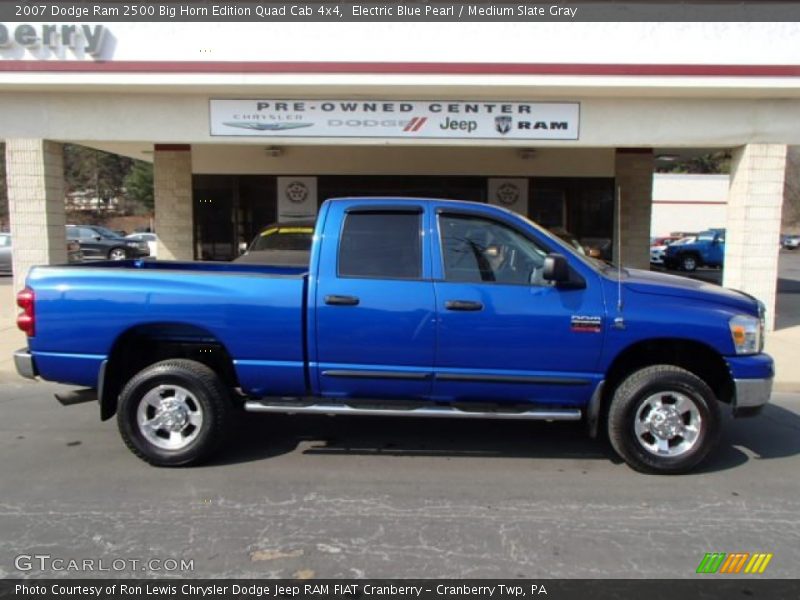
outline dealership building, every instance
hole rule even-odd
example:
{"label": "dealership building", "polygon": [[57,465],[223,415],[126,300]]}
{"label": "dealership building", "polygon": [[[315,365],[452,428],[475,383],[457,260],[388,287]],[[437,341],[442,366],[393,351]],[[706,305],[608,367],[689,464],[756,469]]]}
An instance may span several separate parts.
{"label": "dealership building", "polygon": [[727,227],[724,284],[752,293],[774,309],[780,224],[788,145],[800,144],[800,46],[794,23],[452,23],[345,22],[179,23],[16,22],[0,25],[0,135],[6,142],[6,163],[16,286],[31,265],[65,262],[63,143],[75,143],[153,162],[155,169],[155,226],[159,239],[159,258],[230,260],[263,224],[312,216],[327,197],[361,195],[443,197],[504,205],[549,227],[564,227],[582,240],[616,241],[618,225],[620,261],[626,266],[648,268],[654,172],[659,164],[723,149],[733,153],[723,223],[696,223]]}

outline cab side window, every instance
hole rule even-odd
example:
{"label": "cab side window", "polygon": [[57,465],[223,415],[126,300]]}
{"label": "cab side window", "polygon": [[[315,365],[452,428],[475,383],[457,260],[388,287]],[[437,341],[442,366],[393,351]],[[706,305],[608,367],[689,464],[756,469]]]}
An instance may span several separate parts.
{"label": "cab side window", "polygon": [[422,274],[421,212],[382,211],[349,212],[346,216],[340,239],[338,262],[338,277],[348,277],[386,279],[420,279]]}
{"label": "cab side window", "polygon": [[548,252],[515,230],[492,220],[466,215],[445,215],[438,217],[445,276],[446,281],[463,282],[475,282],[526,285],[549,285],[542,277],[544,260]]}

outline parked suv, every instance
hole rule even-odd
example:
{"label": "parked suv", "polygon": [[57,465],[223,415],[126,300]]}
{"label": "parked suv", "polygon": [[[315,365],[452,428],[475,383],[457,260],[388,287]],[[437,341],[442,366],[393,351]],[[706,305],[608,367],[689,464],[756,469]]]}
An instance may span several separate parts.
{"label": "parked suv", "polygon": [[694,242],[679,244],[673,244],[667,247],[664,254],[664,263],[667,268],[678,269],[690,272],[702,266],[722,268],[724,262],[725,244],[725,229],[709,229],[698,234]]}
{"label": "parked suv", "polygon": [[85,260],[122,260],[128,258],[136,258],[149,256],[149,249],[147,241],[129,240],[104,227],[91,225],[67,225],[67,240],[78,240]]}

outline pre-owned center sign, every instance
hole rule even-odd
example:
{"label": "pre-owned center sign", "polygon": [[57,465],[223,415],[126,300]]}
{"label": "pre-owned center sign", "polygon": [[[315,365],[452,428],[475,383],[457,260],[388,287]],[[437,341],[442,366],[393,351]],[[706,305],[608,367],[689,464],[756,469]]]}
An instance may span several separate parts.
{"label": "pre-owned center sign", "polygon": [[474,101],[308,100],[285,100],[253,99],[249,100],[211,99],[210,104],[210,132],[212,136],[315,137],[490,139],[547,140],[577,140],[579,135],[579,103]]}

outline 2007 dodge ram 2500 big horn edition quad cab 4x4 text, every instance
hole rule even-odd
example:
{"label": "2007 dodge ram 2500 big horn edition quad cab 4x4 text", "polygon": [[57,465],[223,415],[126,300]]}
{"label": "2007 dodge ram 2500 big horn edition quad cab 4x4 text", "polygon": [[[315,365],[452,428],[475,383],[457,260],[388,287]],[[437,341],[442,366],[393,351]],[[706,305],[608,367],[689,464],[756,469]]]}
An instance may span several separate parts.
{"label": "2007 dodge ram 2500 big horn edition quad cab 4x4 text", "polygon": [[17,324],[28,333],[28,347],[14,355],[21,374],[89,388],[60,396],[63,403],[74,403],[89,395],[99,400],[102,420],[116,415],[123,440],[136,455],[156,466],[189,465],[208,458],[223,439],[233,411],[308,414],[551,420],[585,420],[593,434],[603,427],[617,453],[636,470],[661,473],[686,472],[705,458],[719,440],[722,403],[738,415],[755,414],[769,399],[773,375],[773,360],[763,353],[763,306],[749,295],[692,280],[638,270],[619,270],[576,253],[570,246],[519,215],[494,206],[455,201],[389,198],[351,198],[326,201],[318,215],[308,268],[192,262],[117,261],[75,266],[34,268],[17,300],[22,309]]}

